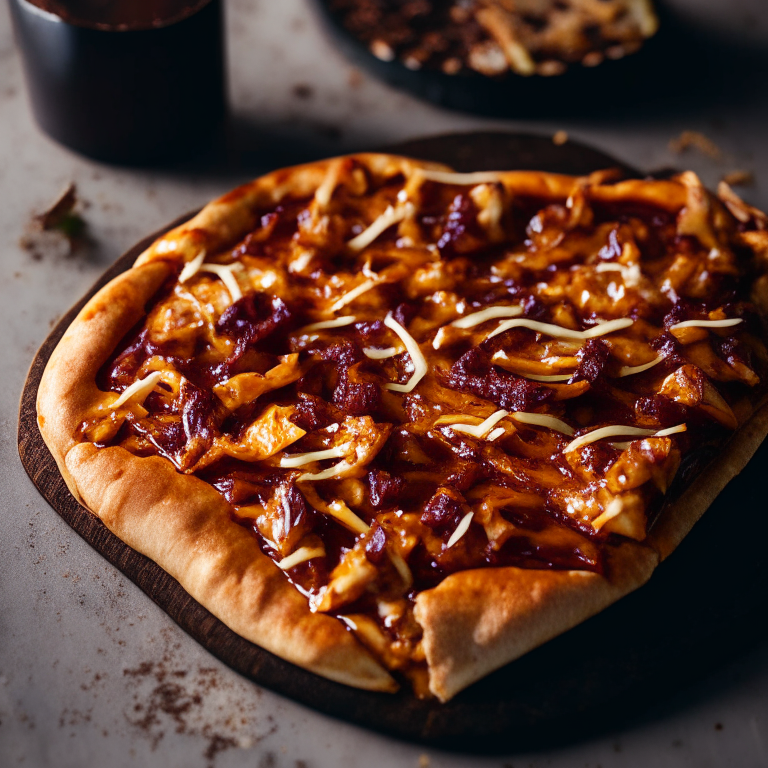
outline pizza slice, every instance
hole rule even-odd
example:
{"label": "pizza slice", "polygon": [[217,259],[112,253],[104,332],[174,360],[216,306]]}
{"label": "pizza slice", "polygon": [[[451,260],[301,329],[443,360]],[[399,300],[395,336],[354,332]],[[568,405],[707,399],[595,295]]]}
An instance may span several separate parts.
{"label": "pizza slice", "polygon": [[724,186],[712,196],[691,172],[666,180],[620,180],[610,171],[579,177],[529,172],[455,173],[445,166],[381,154],[359,154],[277,171],[229,193],[160,239],[86,305],[51,356],[39,389],[39,427],[72,493],[122,540],[166,569],[190,595],[241,636],[301,667],[353,687],[390,692],[407,679],[417,695],[447,700],[466,686],[603,609],[646,581],[768,434],[765,400],[768,219]]}

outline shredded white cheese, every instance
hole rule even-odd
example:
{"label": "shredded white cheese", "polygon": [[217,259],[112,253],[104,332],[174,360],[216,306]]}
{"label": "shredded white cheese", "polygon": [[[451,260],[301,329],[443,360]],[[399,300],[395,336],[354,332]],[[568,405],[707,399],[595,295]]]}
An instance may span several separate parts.
{"label": "shredded white cheese", "polygon": [[129,400],[134,399],[140,404],[143,402],[161,379],[162,373],[158,371],[154,371],[143,378],[136,381],[123,391],[116,401],[109,406],[112,410],[121,406]]}
{"label": "shredded white cheese", "polygon": [[315,255],[314,251],[310,250],[304,250],[295,258],[289,263],[288,268],[291,273],[298,273],[303,271],[311,262]]}
{"label": "shredded white cheese", "polygon": [[277,564],[280,569],[285,571],[290,569],[301,563],[305,562],[311,559],[321,557],[325,557],[326,553],[324,547],[310,547],[304,546],[299,548],[289,555],[280,560]]}
{"label": "shredded white cheese", "polygon": [[457,527],[447,542],[447,548],[450,548],[456,544],[467,532],[471,523],[474,513],[471,511],[465,515],[459,523]]}
{"label": "shredded white cheese", "polygon": [[388,550],[389,557],[402,579],[407,588],[413,583],[413,579],[411,571],[407,564],[400,554],[391,550]]}
{"label": "shredded white cheese", "polygon": [[512,418],[523,424],[545,427],[568,436],[573,436],[575,430],[566,423],[554,417],[544,414],[538,414],[522,412],[511,413]]}
{"label": "shredded white cheese", "polygon": [[403,205],[399,205],[396,209],[390,206],[373,222],[362,232],[347,243],[348,248],[354,251],[360,251],[367,247],[371,244],[390,227],[411,216],[415,210],[414,205],[408,202]]}
{"label": "shredded white cheese", "polygon": [[574,374],[564,374],[540,375],[525,373],[516,373],[514,374],[526,379],[543,383],[552,383],[568,381]]}
{"label": "shredded white cheese", "polygon": [[601,263],[595,266],[595,271],[599,273],[606,272],[617,272],[621,273],[622,278],[628,287],[636,286],[640,281],[642,274],[640,268],[636,263],[628,266],[618,263]]}
{"label": "shredded white cheese", "polygon": [[243,295],[234,273],[241,270],[242,266],[238,263],[234,263],[229,265],[211,264],[204,264],[199,267],[199,271],[209,272],[215,274],[221,279],[230,295],[231,299],[233,303],[241,299]]}
{"label": "shredded white cheese", "polygon": [[492,332],[487,337],[489,339],[507,330],[517,327],[524,327],[537,332],[558,338],[575,339],[581,340],[595,338],[633,325],[634,321],[628,317],[601,323],[585,331],[574,331],[560,326],[527,319],[513,319],[503,322]]}
{"label": "shredded white cheese", "polygon": [[434,170],[418,169],[415,173],[426,180],[444,184],[471,186],[486,183],[494,183],[499,181],[501,177],[500,172],[485,172],[463,173],[447,172]]}
{"label": "shredded white cheese", "polygon": [[279,462],[279,466],[285,468],[293,468],[303,466],[317,461],[338,458],[342,458],[348,454],[350,449],[350,444],[346,443],[330,449],[298,454],[294,454],[281,457]]}
{"label": "shredded white cheese", "polygon": [[426,360],[414,338],[393,318],[391,314],[388,314],[383,323],[398,335],[403,342],[411,358],[414,368],[414,373],[406,384],[390,383],[384,384],[385,388],[394,391],[407,393],[412,391],[422,378],[426,375],[428,368]]}
{"label": "shredded white cheese", "polygon": [[646,371],[655,366],[664,360],[664,356],[657,356],[655,359],[645,364],[634,366],[622,366],[619,370],[618,377],[625,377]]}
{"label": "shredded white cheese", "polygon": [[330,202],[338,182],[342,164],[342,158],[330,163],[322,182],[316,191],[314,199],[318,206],[321,210],[326,208]]}
{"label": "shredded white cheese", "polygon": [[606,523],[620,514],[624,508],[624,504],[620,498],[613,498],[602,513],[590,523],[594,529],[599,531]]}
{"label": "shredded white cheese", "polygon": [[517,317],[522,314],[523,310],[521,306],[494,306],[471,314],[453,321],[451,325],[458,328],[465,329],[470,328],[492,319]]}
{"label": "shredded white cheese", "polygon": [[507,410],[498,410],[478,425],[462,424],[451,424],[450,429],[454,431],[468,434],[475,437],[482,438],[496,426],[496,424],[509,414]]}
{"label": "shredded white cheese", "polygon": [[342,317],[331,319],[332,320],[321,321],[308,325],[300,329],[298,332],[302,334],[319,330],[328,329],[347,326],[356,322],[356,316],[342,316]]}
{"label": "shredded white cheese", "polygon": [[330,479],[336,476],[346,469],[348,465],[341,461],[340,463],[316,473],[304,473],[297,479],[300,481],[317,481]]}
{"label": "shredded white cheese", "polygon": [[193,259],[185,264],[178,278],[179,283],[184,283],[196,274],[200,269],[206,257],[206,251],[203,250]]}
{"label": "shredded white cheese", "polygon": [[711,328],[722,328],[735,326],[743,322],[743,319],[739,318],[731,318],[733,319],[715,320],[694,320],[684,321],[670,326],[670,330],[692,327]]}
{"label": "shredded white cheese", "polygon": [[[516,375],[526,379],[545,383],[550,382],[561,382],[568,381],[573,375],[573,373],[561,374],[543,375],[511,371]],[[499,350],[494,354],[492,359],[494,362],[498,360],[509,360],[509,358],[503,350]]]}
{"label": "shredded white cheese", "polygon": [[327,508],[329,514],[355,533],[359,534],[363,534],[368,531],[370,526],[351,511],[344,502],[337,500],[330,503]]}
{"label": "shredded white cheese", "polygon": [[330,312],[335,312],[347,305],[363,294],[375,287],[379,281],[375,279],[368,279],[337,300],[330,308]]}
{"label": "shredded white cheese", "polygon": [[488,441],[492,442],[500,437],[505,434],[506,430],[502,427],[498,427],[489,433],[487,437]]}
{"label": "shredded white cheese", "polygon": [[394,347],[392,347],[381,349],[370,347],[363,348],[363,353],[369,358],[375,360],[388,359],[398,354],[398,350]]}
{"label": "shredded white cheese", "polygon": [[686,431],[688,427],[684,424],[658,431],[651,429],[617,425],[599,428],[577,438],[567,445],[564,450],[567,453],[589,444],[606,438],[622,436],[649,437],[660,437],[682,432]]}

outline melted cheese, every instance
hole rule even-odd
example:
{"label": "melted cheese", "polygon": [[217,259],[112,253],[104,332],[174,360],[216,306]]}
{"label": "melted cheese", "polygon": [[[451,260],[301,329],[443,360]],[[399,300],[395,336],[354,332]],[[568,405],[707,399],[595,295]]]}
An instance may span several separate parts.
{"label": "melted cheese", "polygon": [[317,473],[312,473],[308,472],[301,475],[298,480],[303,482],[324,480],[333,478],[338,475],[343,471],[349,467],[345,462],[341,462]]}
{"label": "melted cheese", "polygon": [[618,263],[601,263],[595,266],[595,271],[599,273],[606,272],[617,272],[621,273],[623,281],[628,287],[632,287],[638,285],[642,276],[640,268],[636,263],[628,266]]}
{"label": "melted cheese", "polygon": [[622,366],[619,370],[618,377],[625,377],[646,371],[655,366],[664,360],[664,356],[657,356],[656,358],[648,363],[636,366]]}
{"label": "melted cheese", "polygon": [[297,332],[302,334],[319,330],[348,326],[356,322],[356,316],[343,316],[341,317],[325,321],[321,321],[305,326]]}
{"label": "melted cheese", "polygon": [[415,210],[414,206],[410,203],[406,203],[395,208],[390,206],[373,222],[362,232],[347,243],[348,248],[354,251],[360,251],[369,246],[382,234],[390,227],[411,216]]}
{"label": "melted cheese", "polygon": [[398,335],[403,342],[414,366],[414,372],[407,384],[388,383],[383,386],[392,391],[408,393],[412,391],[422,378],[426,375],[428,368],[426,360],[420,349],[418,344],[415,340],[390,314],[384,319],[384,324]]}
{"label": "melted cheese", "polygon": [[624,504],[620,498],[613,498],[608,504],[603,512],[595,519],[590,523],[594,529],[599,531],[607,522],[616,517],[624,510]]}
{"label": "melted cheese", "polygon": [[511,413],[512,418],[523,424],[546,427],[552,430],[568,436],[573,436],[575,430],[566,423],[554,417],[544,414],[538,414],[522,412]]}
{"label": "melted cheese", "polygon": [[381,349],[369,347],[363,348],[363,352],[369,359],[377,360],[388,359],[398,354],[398,350],[394,347],[392,347]]}
{"label": "melted cheese", "polygon": [[[511,371],[515,375],[526,379],[544,383],[551,382],[561,382],[568,381],[575,373],[562,374],[542,375],[527,373],[523,373],[515,371]],[[494,354],[492,360],[510,360],[502,349]]]}
{"label": "melted cheese", "polygon": [[143,378],[136,381],[127,388],[122,393],[114,402],[109,405],[109,408],[115,409],[121,406],[131,399],[135,400],[138,404],[142,404],[145,399],[153,390],[162,377],[161,371],[154,371]]}
{"label": "melted cheese", "polygon": [[585,340],[601,336],[633,325],[634,321],[628,317],[601,323],[585,331],[574,331],[560,326],[527,319],[514,319],[503,322],[485,338],[491,338],[510,329],[517,327],[523,327],[547,335],[558,338]]}
{"label": "melted cheese", "polygon": [[327,513],[336,519],[349,529],[358,534],[363,534],[367,532],[370,526],[361,519],[342,501],[336,500],[327,505]]}
{"label": "melted cheese", "polygon": [[326,553],[324,547],[310,547],[304,546],[299,548],[289,555],[280,560],[277,564],[280,569],[285,571],[290,569],[301,563],[305,562],[311,559],[321,557],[325,557]]}
{"label": "melted cheese", "polygon": [[477,425],[463,424],[451,424],[449,428],[456,432],[465,433],[475,437],[482,438],[500,421],[509,414],[507,410],[499,410]]}
{"label": "melted cheese", "polygon": [[731,318],[733,319],[715,320],[694,320],[684,321],[670,326],[669,331],[690,327],[713,328],[722,328],[735,326],[743,322],[743,319],[739,318]]}
{"label": "melted cheese", "polygon": [[422,169],[419,169],[414,173],[419,175],[422,179],[439,183],[453,185],[472,186],[487,183],[495,183],[501,180],[502,174],[498,172],[485,172],[461,173]]}
{"label": "melted cheese", "polygon": [[413,579],[411,571],[404,559],[399,553],[391,550],[387,550],[390,560],[398,572],[403,581],[406,588],[411,586],[413,582]]}
{"label": "melted cheese", "polygon": [[468,530],[475,512],[471,511],[465,515],[459,523],[457,527],[449,539],[446,546],[450,548],[456,544],[466,533]]}
{"label": "melted cheese", "polygon": [[206,251],[203,250],[193,259],[185,264],[179,276],[178,281],[183,284],[197,273],[203,264],[206,257]]}
{"label": "melted cheese", "polygon": [[321,210],[325,209],[329,204],[339,180],[340,171],[342,170],[343,159],[340,158],[330,163],[322,182],[315,192],[315,201]]}
{"label": "melted cheese", "polygon": [[616,425],[599,428],[577,438],[567,445],[564,450],[567,453],[589,444],[606,438],[623,436],[646,437],[662,437],[688,430],[685,424],[677,425],[677,426],[657,431],[650,429],[627,426]]}
{"label": "melted cheese", "polygon": [[470,328],[492,319],[517,317],[522,314],[523,310],[520,306],[494,306],[471,314],[453,321],[451,325],[455,327],[465,329]]}
{"label": "melted cheese", "polygon": [[303,250],[289,263],[288,268],[289,272],[294,273],[298,273],[304,271],[309,265],[315,255],[315,252],[311,250]]}
{"label": "melted cheese", "polygon": [[338,458],[342,458],[348,454],[350,449],[350,444],[346,443],[327,450],[323,450],[300,454],[295,454],[281,457],[279,466],[285,468],[293,468],[303,466],[317,461]]}
{"label": "melted cheese", "polygon": [[363,294],[375,287],[379,281],[375,279],[368,279],[337,300],[330,308],[330,312],[335,312],[347,305]]}
{"label": "melted cheese", "polygon": [[234,272],[242,269],[240,262],[227,265],[213,264],[204,264],[199,267],[199,271],[209,272],[217,275],[225,285],[233,303],[241,299],[243,295],[236,278]]}

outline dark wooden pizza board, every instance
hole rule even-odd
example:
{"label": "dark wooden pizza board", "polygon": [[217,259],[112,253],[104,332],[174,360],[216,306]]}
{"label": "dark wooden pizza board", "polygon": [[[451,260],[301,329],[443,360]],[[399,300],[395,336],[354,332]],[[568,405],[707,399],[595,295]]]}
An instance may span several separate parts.
{"label": "dark wooden pizza board", "polygon": [[[764,493],[764,477],[768,462],[768,442],[760,449],[744,472],[730,484],[671,558],[659,567],[649,584],[592,619],[480,681],[447,704],[418,700],[404,690],[395,695],[363,692],[322,679],[292,665],[240,638],[189,596],[178,583],[153,562],[129,548],[71,496],[37,428],[35,402],[45,364],[68,325],[88,299],[114,276],[129,268],[139,253],[163,232],[187,219],[189,214],[143,240],[121,257],[62,319],[40,348],[31,367],[21,398],[18,439],[21,462],[39,491],[74,530],[158,604],[175,622],[219,659],[255,682],[327,714],[395,736],[427,744],[476,753],[501,753],[582,739],[625,723],[673,695],[681,686],[705,677],[726,661],[745,652],[766,636],[768,511]],[[430,138],[396,147],[404,153],[446,161],[460,170],[527,168],[580,173],[619,164],[595,150],[572,142],[558,147],[545,138],[518,134],[477,133]]]}

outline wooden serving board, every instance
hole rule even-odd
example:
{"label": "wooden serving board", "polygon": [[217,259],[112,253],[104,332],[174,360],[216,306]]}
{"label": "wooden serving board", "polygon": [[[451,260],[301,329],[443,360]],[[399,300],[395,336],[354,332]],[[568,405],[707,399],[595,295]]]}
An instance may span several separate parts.
{"label": "wooden serving board", "polygon": [[[119,259],[57,325],[34,358],[22,396],[17,440],[23,465],[39,491],[72,528],[137,585],[193,638],[226,664],[261,685],[329,714],[388,734],[433,745],[475,752],[506,752],[582,738],[624,722],[652,704],[664,701],[685,683],[701,677],[764,638],[768,601],[766,582],[768,528],[763,481],[768,462],[768,442],[760,449],[744,472],[729,485],[672,557],[658,568],[650,583],[594,618],[482,680],[446,704],[417,700],[405,690],[393,695],[364,692],[328,681],[287,663],[239,637],[195,601],[160,567],[128,547],[71,496],[40,434],[36,420],[36,396],[42,373],[51,353],[77,312],[109,280],[130,267],[140,252],[165,231],[187,219],[189,214],[143,240]],[[621,164],[595,150],[570,142],[558,148],[547,138],[517,134],[476,133],[437,137],[390,148],[410,155],[445,161],[462,171],[521,168],[578,173]]]}

